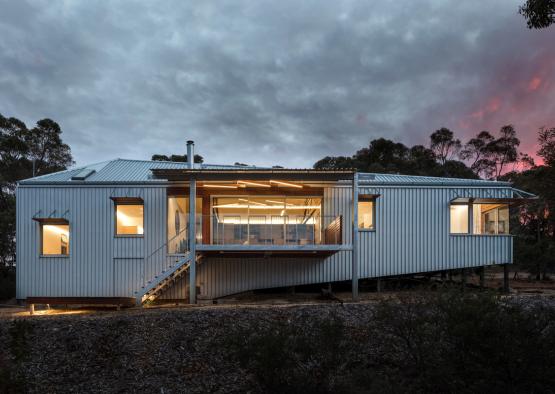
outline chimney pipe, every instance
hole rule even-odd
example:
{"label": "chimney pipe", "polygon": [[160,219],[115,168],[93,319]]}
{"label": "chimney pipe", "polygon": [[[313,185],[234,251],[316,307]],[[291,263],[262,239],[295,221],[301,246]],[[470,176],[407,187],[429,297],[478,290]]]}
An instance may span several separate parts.
{"label": "chimney pipe", "polygon": [[194,141],[190,140],[188,140],[187,143],[187,155],[188,165],[190,169],[193,169],[194,167]]}

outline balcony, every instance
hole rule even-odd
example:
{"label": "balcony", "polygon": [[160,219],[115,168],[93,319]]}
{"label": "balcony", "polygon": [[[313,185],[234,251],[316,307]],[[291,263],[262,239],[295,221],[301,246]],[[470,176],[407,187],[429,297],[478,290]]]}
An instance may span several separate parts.
{"label": "balcony", "polygon": [[[210,255],[239,254],[259,255],[316,256],[329,255],[341,250],[349,249],[343,242],[342,236],[343,222],[342,216],[263,215],[231,215],[198,215],[196,225],[197,243],[196,247],[197,251]],[[170,242],[170,253],[182,253],[186,251],[187,247],[186,231],[181,231],[178,237]]]}

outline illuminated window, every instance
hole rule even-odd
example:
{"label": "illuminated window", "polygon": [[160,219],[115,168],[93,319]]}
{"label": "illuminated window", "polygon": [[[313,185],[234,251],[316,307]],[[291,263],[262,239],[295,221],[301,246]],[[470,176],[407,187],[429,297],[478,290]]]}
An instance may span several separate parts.
{"label": "illuminated window", "polygon": [[465,234],[469,232],[469,206],[466,204],[450,204],[450,232],[453,234]]}
{"label": "illuminated window", "polygon": [[320,197],[305,196],[301,197],[271,196],[253,196],[246,195],[233,197],[212,197],[212,238],[214,244],[272,244],[276,245],[291,244],[313,244],[321,242],[321,209],[322,201]]}
{"label": "illuminated window", "polygon": [[509,209],[507,204],[473,204],[473,225],[475,234],[495,235],[500,234],[509,234]]}
{"label": "illuminated window", "polygon": [[[186,253],[188,246],[189,198],[182,196],[168,196],[167,215],[167,229],[168,253],[172,254],[177,253]],[[196,234],[197,242],[202,241],[202,198],[196,198]]]}
{"label": "illuminated window", "polygon": [[69,224],[41,224],[42,242],[42,246],[41,255],[69,255]]}
{"label": "illuminated window", "polygon": [[358,228],[364,230],[374,230],[374,208],[375,206],[374,201],[358,201]]}
{"label": "illuminated window", "polygon": [[122,204],[116,203],[116,235],[126,236],[131,235],[144,235],[144,230],[143,224],[144,218],[144,206],[141,204]]}

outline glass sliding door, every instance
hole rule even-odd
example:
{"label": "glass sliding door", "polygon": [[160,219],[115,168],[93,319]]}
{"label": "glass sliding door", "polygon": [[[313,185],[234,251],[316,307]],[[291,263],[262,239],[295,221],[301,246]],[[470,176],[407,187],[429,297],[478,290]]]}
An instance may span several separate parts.
{"label": "glass sliding door", "polygon": [[[167,242],[169,254],[177,254],[186,253],[188,249],[189,197],[181,196],[168,196],[167,207]],[[198,243],[202,238],[202,198],[196,198],[196,237]]]}

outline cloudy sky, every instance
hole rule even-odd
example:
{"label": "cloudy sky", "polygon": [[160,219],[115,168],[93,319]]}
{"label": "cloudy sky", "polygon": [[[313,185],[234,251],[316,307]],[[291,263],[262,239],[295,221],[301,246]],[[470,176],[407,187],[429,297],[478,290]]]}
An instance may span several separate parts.
{"label": "cloudy sky", "polygon": [[195,139],[197,151],[210,163],[241,162],[260,165],[309,166],[325,155],[350,155],[374,138],[385,137],[409,144],[426,143],[431,132],[443,126],[450,128],[463,140],[484,129],[496,132],[505,124],[514,124],[521,138],[523,150],[533,153],[538,126],[555,126],[555,27],[531,32],[517,13],[519,1],[496,0],[314,1],[122,1],[115,2],[69,1],[22,1],[0,0],[0,113],[22,119],[31,127],[38,119],[50,117],[59,123],[79,165],[118,157],[148,159],[154,153],[184,153],[186,139]]}

